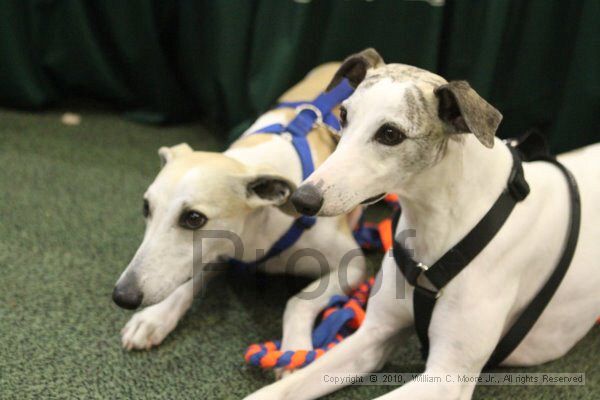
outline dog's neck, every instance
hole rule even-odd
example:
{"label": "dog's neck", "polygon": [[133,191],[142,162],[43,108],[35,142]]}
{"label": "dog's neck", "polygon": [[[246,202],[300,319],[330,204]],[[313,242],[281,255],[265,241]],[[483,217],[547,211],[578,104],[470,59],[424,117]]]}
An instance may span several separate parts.
{"label": "dog's neck", "polygon": [[407,248],[413,248],[415,259],[430,265],[461,240],[486,213],[506,186],[512,165],[512,157],[510,152],[500,140],[496,139],[494,147],[490,149],[485,147],[472,135],[465,135],[464,140],[456,141],[450,140],[445,154],[438,164],[423,172],[411,182],[397,189],[402,209],[402,216],[396,234],[407,229],[414,229],[415,237],[406,243]]}

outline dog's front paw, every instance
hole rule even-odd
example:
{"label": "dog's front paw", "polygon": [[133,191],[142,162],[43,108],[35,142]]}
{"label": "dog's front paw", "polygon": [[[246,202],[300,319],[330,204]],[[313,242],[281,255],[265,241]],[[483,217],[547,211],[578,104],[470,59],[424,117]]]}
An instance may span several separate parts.
{"label": "dog's front paw", "polygon": [[156,304],[136,313],[132,317],[121,331],[122,339],[122,346],[128,350],[137,349],[149,349],[160,344],[175,327],[178,322],[162,304]]}

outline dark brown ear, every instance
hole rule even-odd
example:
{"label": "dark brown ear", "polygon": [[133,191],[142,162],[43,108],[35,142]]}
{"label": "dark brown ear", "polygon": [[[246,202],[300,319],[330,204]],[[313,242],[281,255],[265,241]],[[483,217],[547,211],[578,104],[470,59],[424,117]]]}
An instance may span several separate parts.
{"label": "dark brown ear", "polygon": [[336,86],[345,78],[347,78],[352,86],[356,88],[362,81],[365,77],[368,69],[385,65],[385,64],[381,56],[372,48],[368,48],[347,58],[342,64],[334,76],[331,82],[326,89],[328,91]]}
{"label": "dark brown ear", "polygon": [[439,118],[450,125],[456,133],[473,133],[482,144],[489,148],[493,147],[495,133],[502,119],[502,114],[478,95],[476,91],[465,81],[452,81],[435,89],[434,93],[439,100],[438,111]]}
{"label": "dark brown ear", "polygon": [[294,183],[281,176],[273,175],[264,175],[264,174],[250,178],[246,185],[246,189],[247,203],[252,207],[266,206],[270,205],[277,206],[281,206],[285,204],[293,192],[296,188]]}

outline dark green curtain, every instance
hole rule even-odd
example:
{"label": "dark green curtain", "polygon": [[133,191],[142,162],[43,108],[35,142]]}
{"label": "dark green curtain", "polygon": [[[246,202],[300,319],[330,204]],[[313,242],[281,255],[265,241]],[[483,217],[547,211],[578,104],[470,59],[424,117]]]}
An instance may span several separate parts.
{"label": "dark green curtain", "polygon": [[227,131],[239,133],[257,114],[267,109],[284,90],[301,78],[311,67],[326,61],[339,60],[366,47],[375,47],[387,60],[417,65],[437,72],[449,79],[466,79],[505,114],[500,136],[511,136],[532,128],[547,133],[555,150],[564,150],[600,140],[600,0],[553,1],[531,0],[446,1],[444,6],[432,6],[443,1],[365,0],[207,0],[203,1],[129,0],[0,0],[0,106],[41,110],[73,98],[91,98],[111,105],[136,120],[154,123],[175,122],[202,118],[216,123]]}

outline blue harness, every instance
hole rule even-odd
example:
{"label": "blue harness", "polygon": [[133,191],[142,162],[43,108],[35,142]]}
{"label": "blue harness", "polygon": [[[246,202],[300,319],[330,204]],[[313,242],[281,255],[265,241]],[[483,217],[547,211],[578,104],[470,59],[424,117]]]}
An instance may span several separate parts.
{"label": "blue harness", "polygon": [[[302,168],[302,180],[306,179],[315,169],[307,136],[315,124],[324,124],[329,128],[337,132],[341,127],[339,122],[332,110],[355,91],[347,79],[343,79],[338,85],[331,90],[321,94],[311,102],[287,102],[279,103],[275,108],[293,108],[297,111],[295,118],[286,126],[282,124],[271,124],[256,131],[251,134],[264,133],[279,134],[288,133],[291,137],[291,142],[300,159]],[[316,222],[316,217],[302,216],[294,221],[292,225],[273,245],[264,255],[254,262],[244,262],[240,260],[230,259],[229,263],[234,266],[244,268],[250,268],[255,267],[293,246],[305,230],[310,229]]]}

